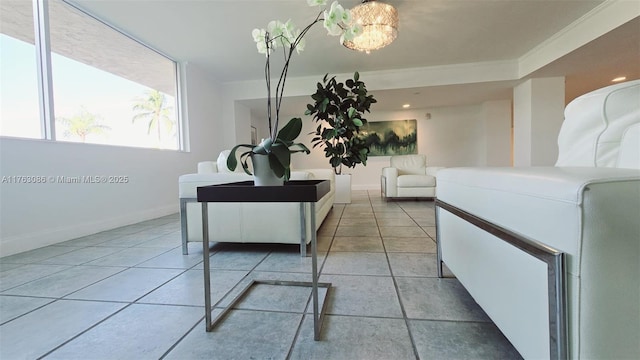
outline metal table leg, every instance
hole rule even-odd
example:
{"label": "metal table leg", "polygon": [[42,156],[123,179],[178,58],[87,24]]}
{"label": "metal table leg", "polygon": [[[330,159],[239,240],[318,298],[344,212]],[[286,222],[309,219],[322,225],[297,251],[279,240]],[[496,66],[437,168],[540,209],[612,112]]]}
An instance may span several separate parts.
{"label": "metal table leg", "polygon": [[[205,303],[205,323],[207,332],[211,332],[215,327],[234,307],[239,302],[243,299],[253,285],[262,284],[292,286],[303,286],[312,288],[314,331],[314,341],[319,340],[327,302],[326,300],[330,291],[331,283],[318,283],[317,256],[317,241],[315,211],[315,203],[310,201],[309,205],[312,261],[312,282],[288,281],[275,281],[253,280],[244,288],[216,318],[212,322],[211,313],[210,276],[208,214],[207,202],[202,202],[202,209],[203,239],[203,257],[204,279]],[[302,240],[306,247],[306,226],[305,207],[306,203],[302,203],[300,207],[302,226],[301,224]],[[318,287],[323,287],[327,289],[322,309],[319,309]]]}
{"label": "metal table leg", "polygon": [[317,237],[316,230],[315,207],[315,203],[311,202],[310,205],[310,210],[309,217],[310,215],[311,239],[312,263],[312,291],[313,303],[314,325],[314,340],[320,340],[320,322],[318,310],[318,286],[317,263]]}
{"label": "metal table leg", "polygon": [[205,304],[205,321],[206,331],[209,332],[212,330],[211,313],[210,277],[209,248],[208,214],[208,202],[202,202],[202,217],[203,239],[203,254],[204,282]]}

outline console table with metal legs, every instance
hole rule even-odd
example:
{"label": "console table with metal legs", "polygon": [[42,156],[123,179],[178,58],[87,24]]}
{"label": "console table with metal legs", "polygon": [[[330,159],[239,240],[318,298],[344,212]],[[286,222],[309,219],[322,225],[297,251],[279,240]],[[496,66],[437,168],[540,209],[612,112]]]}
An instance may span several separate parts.
{"label": "console table with metal legs", "polygon": [[[253,181],[248,181],[225,184],[197,187],[197,201],[202,203],[203,252],[205,310],[205,321],[206,331],[210,332],[234,307],[248,292],[252,286],[259,284],[312,287],[312,292],[314,323],[314,340],[320,340],[320,334],[331,283],[319,283],[317,271],[317,244],[315,210],[315,203],[330,191],[330,180],[302,180],[286,182],[284,186],[254,186]],[[305,207],[309,207],[310,232],[311,234],[312,282],[265,280],[253,280],[234,298],[226,308],[213,319],[211,315],[210,272],[210,259],[208,217],[208,204],[212,202],[300,202],[301,239],[306,244],[307,229],[306,225],[307,221]],[[323,287],[327,289],[322,308],[319,310],[318,287]]]}

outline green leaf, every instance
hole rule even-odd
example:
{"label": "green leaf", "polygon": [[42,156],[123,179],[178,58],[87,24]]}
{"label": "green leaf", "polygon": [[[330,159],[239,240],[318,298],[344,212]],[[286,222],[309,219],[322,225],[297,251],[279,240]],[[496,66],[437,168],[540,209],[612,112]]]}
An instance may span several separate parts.
{"label": "green leaf", "polygon": [[355,81],[359,81],[359,73],[356,71],[354,74],[354,79]]}
{"label": "green leaf", "polygon": [[243,168],[244,172],[248,174],[248,175],[252,175],[248,168],[247,160],[252,153],[252,151],[250,150],[241,154],[239,158],[240,158],[240,162]]}
{"label": "green leaf", "polygon": [[[348,110],[348,114],[349,118],[353,118],[356,113],[356,109],[354,107],[350,107]],[[361,126],[360,124],[359,126]]]}
{"label": "green leaf", "polygon": [[320,104],[320,111],[324,113],[327,109],[327,105],[328,105],[330,101],[329,98],[324,98]]}
{"label": "green leaf", "polygon": [[363,126],[363,122],[359,119],[358,118],[354,118],[353,120],[354,126],[355,124],[358,128],[359,127]]}
{"label": "green leaf", "polygon": [[288,168],[283,167],[277,160],[273,160],[276,158],[274,157],[270,157],[269,159],[271,168],[276,176],[279,177],[284,177],[288,169]]}
{"label": "green leaf", "polygon": [[[272,153],[275,157],[283,169],[289,167],[291,159],[291,154],[288,147],[284,143],[276,142],[272,147]],[[270,162],[271,164],[271,159]],[[278,175],[281,176],[283,175]]]}
{"label": "green leaf", "polygon": [[284,141],[293,141],[297,137],[298,137],[302,129],[302,122],[301,118],[293,118],[278,132],[277,139]]}
{"label": "green leaf", "polygon": [[245,147],[251,149],[255,146],[254,145],[248,144],[241,144],[234,146],[231,150],[229,155],[227,159],[227,168],[232,171],[236,170],[237,165],[237,161],[236,154],[237,149],[241,147]]}
{"label": "green leaf", "polygon": [[[289,151],[292,153],[304,152],[309,155],[310,151],[307,146],[302,143],[295,143],[289,146]],[[297,147],[300,149],[291,149],[294,148]]]}

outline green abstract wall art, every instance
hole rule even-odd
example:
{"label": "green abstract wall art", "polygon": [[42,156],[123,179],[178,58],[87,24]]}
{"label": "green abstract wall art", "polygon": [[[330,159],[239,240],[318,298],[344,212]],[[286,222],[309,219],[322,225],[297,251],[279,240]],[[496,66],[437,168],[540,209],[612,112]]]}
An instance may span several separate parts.
{"label": "green abstract wall art", "polygon": [[361,128],[360,133],[361,138],[365,140],[370,149],[369,156],[387,156],[394,155],[417,154],[417,122],[414,118],[409,120],[384,121],[374,122],[368,122]]}

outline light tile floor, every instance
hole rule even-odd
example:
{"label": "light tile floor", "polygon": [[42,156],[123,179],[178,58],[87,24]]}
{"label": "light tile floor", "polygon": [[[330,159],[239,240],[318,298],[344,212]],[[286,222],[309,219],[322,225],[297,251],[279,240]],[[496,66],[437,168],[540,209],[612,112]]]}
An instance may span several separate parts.
{"label": "light tile floor", "polygon": [[[321,341],[314,341],[309,288],[260,285],[255,287],[212,333],[205,333],[201,244],[191,243],[189,256],[181,255],[179,218],[177,214],[116,229],[0,259],[0,359],[351,359],[520,359],[519,355],[453,276],[439,280],[436,275],[434,207],[431,201],[408,201],[386,202],[375,192],[354,192],[352,204],[335,206],[318,233],[320,281],[332,283]],[[310,280],[311,258],[301,258],[297,245],[211,244],[211,268],[213,312],[215,317],[251,279]]]}

